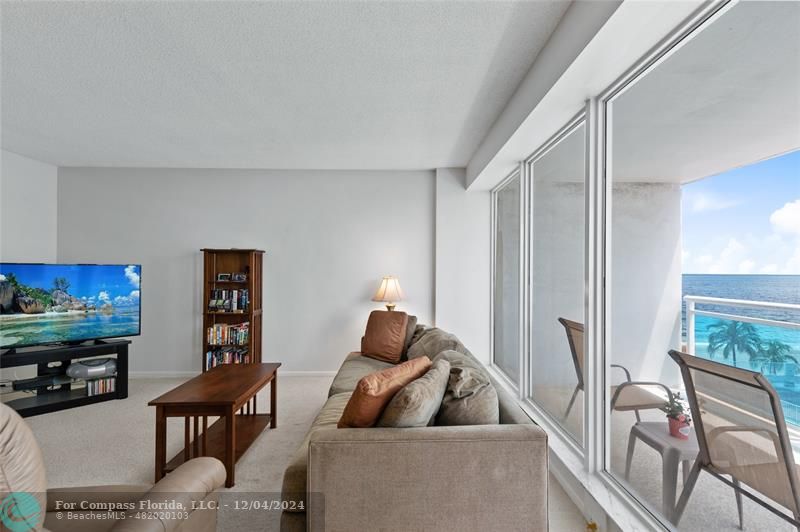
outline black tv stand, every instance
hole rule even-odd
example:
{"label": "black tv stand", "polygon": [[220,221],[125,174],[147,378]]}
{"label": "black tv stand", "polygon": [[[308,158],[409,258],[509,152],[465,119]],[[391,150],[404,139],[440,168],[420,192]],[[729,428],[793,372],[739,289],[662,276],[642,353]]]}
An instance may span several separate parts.
{"label": "black tv stand", "polygon": [[66,375],[66,368],[72,360],[108,355],[115,355],[117,364],[115,391],[96,395],[88,396],[85,388],[73,389],[70,383],[38,387],[35,394],[8,401],[6,405],[14,409],[23,417],[32,416],[114,399],[125,399],[128,395],[128,348],[131,340],[96,340],[91,343],[83,343],[76,345],[65,345],[10,349],[0,354],[0,368],[4,369],[14,367],[37,365],[37,377],[58,377]]}

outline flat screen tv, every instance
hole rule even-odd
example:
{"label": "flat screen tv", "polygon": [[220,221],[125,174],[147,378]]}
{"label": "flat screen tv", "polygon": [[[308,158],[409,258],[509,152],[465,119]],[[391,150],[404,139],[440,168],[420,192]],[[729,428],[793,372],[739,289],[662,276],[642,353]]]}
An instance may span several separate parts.
{"label": "flat screen tv", "polygon": [[48,264],[0,263],[0,348],[13,348],[62,343],[78,343],[89,340],[140,335],[141,265]]}

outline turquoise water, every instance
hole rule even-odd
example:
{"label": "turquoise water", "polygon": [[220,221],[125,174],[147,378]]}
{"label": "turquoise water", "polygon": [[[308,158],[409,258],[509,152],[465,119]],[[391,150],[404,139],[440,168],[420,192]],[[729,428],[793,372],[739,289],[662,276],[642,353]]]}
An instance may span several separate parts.
{"label": "turquoise water", "polygon": [[[683,275],[683,295],[690,295],[769,302],[800,304],[800,276],[778,275]],[[788,363],[776,368],[764,368],[750,361],[747,354],[737,354],[737,366],[764,373],[776,389],[781,397],[787,422],[800,426],[800,367],[793,363]],[[787,310],[751,309],[718,305],[698,305],[696,309],[782,321],[800,323],[800,312]],[[775,326],[753,325],[763,340],[778,340],[790,346],[790,355],[800,361],[800,330]],[[696,355],[732,365],[732,359],[725,360],[718,354],[714,357],[709,357],[708,348],[709,325],[718,322],[717,318],[697,316],[695,333],[696,339]],[[685,302],[682,315],[684,342],[686,337]]]}
{"label": "turquoise water", "polygon": [[113,314],[104,314],[99,312],[85,313],[50,313],[35,315],[27,315],[23,318],[0,318],[0,348],[28,345],[34,343],[50,343],[76,341],[91,338],[104,338],[137,334],[139,330],[139,310],[138,306],[115,310]]}

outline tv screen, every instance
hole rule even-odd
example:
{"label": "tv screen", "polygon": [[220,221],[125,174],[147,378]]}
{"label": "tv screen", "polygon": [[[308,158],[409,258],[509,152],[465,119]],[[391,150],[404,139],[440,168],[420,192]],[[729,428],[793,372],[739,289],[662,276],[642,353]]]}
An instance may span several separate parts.
{"label": "tv screen", "polygon": [[12,348],[57,343],[75,343],[88,340],[140,335],[141,265],[87,265],[0,263],[0,348]]}

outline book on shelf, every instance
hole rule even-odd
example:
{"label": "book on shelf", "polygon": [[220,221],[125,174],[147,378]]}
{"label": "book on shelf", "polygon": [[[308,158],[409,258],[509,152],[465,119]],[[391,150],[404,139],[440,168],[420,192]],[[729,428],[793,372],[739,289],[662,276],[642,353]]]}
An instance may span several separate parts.
{"label": "book on shelf", "polygon": [[115,392],[116,376],[108,377],[86,380],[86,388],[87,396],[92,396]]}
{"label": "book on shelf", "polygon": [[249,322],[234,325],[220,324],[213,325],[207,329],[207,343],[210,345],[247,345],[249,341]]}
{"label": "book on shelf", "polygon": [[212,312],[247,312],[249,305],[249,293],[248,289],[212,289],[209,296],[208,310]]}
{"label": "book on shelf", "polygon": [[213,349],[206,352],[206,370],[210,369],[217,366],[227,364],[246,364],[250,362],[250,359],[247,348],[225,347],[227,348]]}

